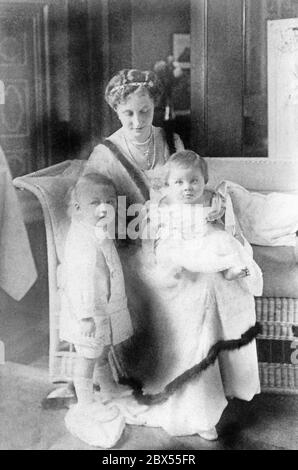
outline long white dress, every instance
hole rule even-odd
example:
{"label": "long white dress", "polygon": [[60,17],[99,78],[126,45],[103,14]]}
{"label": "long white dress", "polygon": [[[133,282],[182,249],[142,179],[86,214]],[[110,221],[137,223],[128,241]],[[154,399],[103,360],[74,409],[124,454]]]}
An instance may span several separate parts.
{"label": "long white dress", "polygon": [[[239,339],[243,333],[255,324],[254,298],[251,292],[252,288],[259,294],[262,288],[262,277],[259,268],[237,240],[239,247],[238,253],[250,268],[250,284],[246,284],[246,279],[228,281],[218,272],[204,274],[184,269],[176,272],[176,265],[171,266],[175,250],[181,241],[176,239],[174,245],[167,250],[167,240],[164,240],[155,264],[148,249],[140,250],[134,258],[132,264],[147,292],[147,303],[146,308],[151,328],[151,342],[147,343],[147,353],[154,368],[154,372],[142,374],[144,394],[158,394],[173,380],[206,358],[210,349],[220,340]],[[236,351],[222,351],[215,363],[180,387],[163,403],[151,405],[146,413],[139,415],[135,423],[150,426],[160,426],[172,435],[187,435],[209,430],[217,424],[227,403],[226,396],[249,400],[260,391],[255,340]],[[213,249],[218,242],[213,240],[210,244]],[[190,251],[201,251],[196,248],[190,247]],[[218,271],[215,258],[214,271]],[[168,282],[163,282],[166,276]]]}

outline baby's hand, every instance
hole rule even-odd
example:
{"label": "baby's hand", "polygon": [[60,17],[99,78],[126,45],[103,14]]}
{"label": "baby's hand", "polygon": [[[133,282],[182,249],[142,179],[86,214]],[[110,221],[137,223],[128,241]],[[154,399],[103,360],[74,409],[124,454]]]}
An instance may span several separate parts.
{"label": "baby's hand", "polygon": [[94,320],[91,316],[90,318],[87,318],[81,319],[80,324],[80,330],[82,335],[84,336],[91,337],[95,337],[96,327]]}

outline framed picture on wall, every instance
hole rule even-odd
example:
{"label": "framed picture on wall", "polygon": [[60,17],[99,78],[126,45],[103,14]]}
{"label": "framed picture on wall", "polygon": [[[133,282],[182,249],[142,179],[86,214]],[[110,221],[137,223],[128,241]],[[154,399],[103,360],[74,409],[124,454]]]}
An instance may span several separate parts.
{"label": "framed picture on wall", "polygon": [[173,52],[174,60],[179,63],[180,67],[183,68],[190,68],[190,34],[182,34],[174,33],[173,36]]}

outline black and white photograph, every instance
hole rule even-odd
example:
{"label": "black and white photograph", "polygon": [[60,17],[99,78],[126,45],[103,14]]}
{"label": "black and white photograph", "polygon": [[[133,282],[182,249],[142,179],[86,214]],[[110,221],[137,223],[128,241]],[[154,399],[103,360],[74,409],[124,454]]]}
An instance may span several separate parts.
{"label": "black and white photograph", "polygon": [[94,450],[95,463],[119,465],[198,465],[217,451],[298,450],[298,0],[0,0],[0,451]]}

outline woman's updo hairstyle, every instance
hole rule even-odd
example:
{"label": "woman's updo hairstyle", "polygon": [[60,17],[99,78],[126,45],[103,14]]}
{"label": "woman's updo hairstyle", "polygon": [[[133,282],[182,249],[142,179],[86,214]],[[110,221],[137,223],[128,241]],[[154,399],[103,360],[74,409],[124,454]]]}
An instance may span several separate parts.
{"label": "woman's updo hairstyle", "polygon": [[116,74],[109,82],[105,91],[105,100],[115,112],[119,104],[125,102],[125,101],[129,95],[137,91],[146,90],[156,106],[163,91],[163,86],[155,73],[151,71],[142,71],[135,69],[123,69]]}

